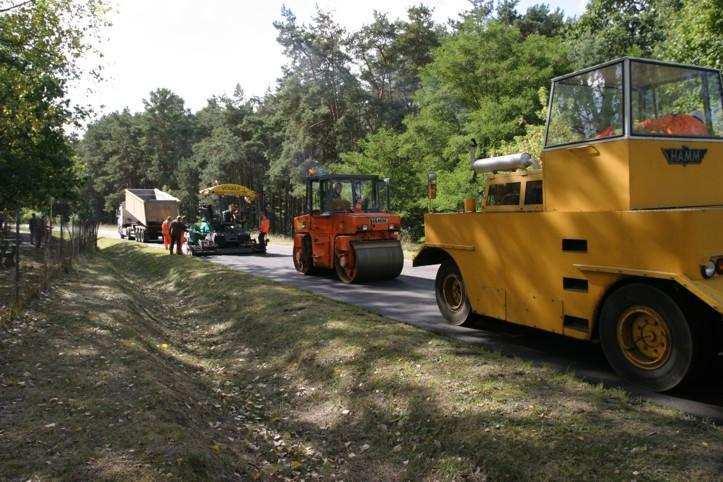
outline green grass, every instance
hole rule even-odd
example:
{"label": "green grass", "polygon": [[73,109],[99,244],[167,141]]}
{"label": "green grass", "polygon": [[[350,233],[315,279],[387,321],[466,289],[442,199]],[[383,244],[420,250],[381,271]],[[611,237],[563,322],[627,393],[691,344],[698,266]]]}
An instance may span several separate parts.
{"label": "green grass", "polygon": [[247,479],[428,480],[541,479],[697,480],[719,478],[723,470],[723,431],[709,423],[577,379],[572,376],[433,335],[362,310],[189,257],[171,256],[137,244],[105,241],[101,253],[78,265],[72,274],[56,282],[51,296],[35,301],[25,315],[0,334],[0,414],[0,471],[6,478],[143,479]]}

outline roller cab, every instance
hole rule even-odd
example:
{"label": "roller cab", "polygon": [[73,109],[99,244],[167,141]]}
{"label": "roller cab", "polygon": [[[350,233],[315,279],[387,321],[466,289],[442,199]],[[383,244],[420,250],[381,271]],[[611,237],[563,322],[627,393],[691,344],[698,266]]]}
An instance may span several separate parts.
{"label": "roller cab", "polygon": [[403,268],[403,254],[398,235],[400,227],[400,217],[388,210],[389,199],[388,182],[375,176],[355,175],[326,175],[306,177],[306,205],[305,213],[294,218],[294,238],[293,259],[296,270],[305,274],[314,274],[324,270],[333,270],[343,283],[364,282],[396,278]]}
{"label": "roller cab", "polygon": [[524,153],[472,160],[471,168],[487,180],[479,198],[467,200],[464,213],[429,213],[425,218],[425,244],[413,261],[415,266],[441,264],[436,283],[437,301],[445,320],[462,325],[478,314],[557,333],[567,337],[600,342],[611,366],[623,377],[654,390],[664,391],[701,376],[721,376],[709,372],[712,360],[723,350],[723,153],[723,104],[720,72],[712,69],[632,58],[623,58],[553,79],[543,149],[539,161]]}

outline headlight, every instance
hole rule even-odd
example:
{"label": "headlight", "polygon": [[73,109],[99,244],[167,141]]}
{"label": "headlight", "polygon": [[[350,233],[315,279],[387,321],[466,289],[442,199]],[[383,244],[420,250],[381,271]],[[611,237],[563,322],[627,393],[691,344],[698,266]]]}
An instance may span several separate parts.
{"label": "headlight", "polygon": [[701,266],[701,272],[702,276],[706,279],[710,279],[711,278],[716,274],[717,268],[717,264],[712,261],[708,261],[707,263]]}
{"label": "headlight", "polygon": [[367,231],[369,228],[370,227],[366,224],[364,224],[360,226],[359,229],[363,231]]}

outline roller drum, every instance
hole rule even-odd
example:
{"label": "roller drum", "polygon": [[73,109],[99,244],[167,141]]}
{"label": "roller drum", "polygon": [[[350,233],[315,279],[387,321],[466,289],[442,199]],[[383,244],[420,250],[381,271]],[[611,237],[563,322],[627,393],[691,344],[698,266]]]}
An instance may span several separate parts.
{"label": "roller drum", "polygon": [[400,241],[396,240],[384,240],[380,241],[352,242],[352,246],[355,252],[356,266],[356,273],[352,282],[360,282],[392,279],[398,277],[403,268],[404,258]]}

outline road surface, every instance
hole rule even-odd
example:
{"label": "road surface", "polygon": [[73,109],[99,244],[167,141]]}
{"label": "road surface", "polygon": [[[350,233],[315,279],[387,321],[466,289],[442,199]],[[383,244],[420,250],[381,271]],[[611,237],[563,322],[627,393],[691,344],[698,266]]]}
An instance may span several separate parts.
{"label": "road surface", "polygon": [[574,340],[528,328],[490,320],[482,320],[470,327],[456,327],[445,323],[438,310],[434,293],[434,280],[438,266],[413,268],[410,260],[406,260],[402,275],[394,280],[358,285],[342,284],[331,274],[324,276],[305,276],[294,270],[290,245],[270,244],[266,255],[216,256],[204,258],[209,261],[303,289],[337,300],[363,307],[392,319],[400,321],[465,342],[479,345],[509,355],[518,356],[532,361],[549,363],[561,369],[574,371],[581,378],[624,388],[634,394],[699,415],[723,421],[723,387],[710,385],[672,394],[656,394],[643,391],[622,381],[611,371],[598,344]]}

